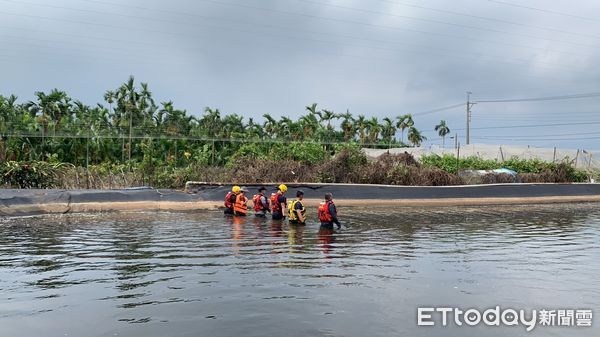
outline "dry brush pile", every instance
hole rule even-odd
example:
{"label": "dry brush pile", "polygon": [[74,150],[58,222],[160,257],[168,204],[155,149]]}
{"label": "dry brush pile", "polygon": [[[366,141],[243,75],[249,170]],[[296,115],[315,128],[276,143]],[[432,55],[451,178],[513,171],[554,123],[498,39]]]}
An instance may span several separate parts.
{"label": "dry brush pile", "polygon": [[[181,189],[187,181],[202,181],[212,183],[227,183],[250,184],[280,182],[381,184],[394,185],[441,186],[465,184],[465,180],[454,173],[427,163],[423,164],[416,161],[413,156],[407,153],[393,155],[385,154],[374,160],[368,160],[364,153],[358,149],[342,149],[335,155],[319,163],[306,163],[291,159],[275,160],[248,156],[239,158],[229,165],[216,167],[194,164],[184,167],[158,166],[146,171],[141,167],[129,167],[123,164],[91,166],[87,169],[64,164],[51,164],[43,162],[30,162],[26,163],[6,162],[0,166],[0,187],[29,188],[82,188],[101,189],[140,186]],[[585,179],[569,164],[561,163],[534,173],[528,172],[519,174],[518,181],[526,183],[568,183]],[[515,182],[514,177],[506,174],[488,174],[481,177],[481,183],[500,183]]]}

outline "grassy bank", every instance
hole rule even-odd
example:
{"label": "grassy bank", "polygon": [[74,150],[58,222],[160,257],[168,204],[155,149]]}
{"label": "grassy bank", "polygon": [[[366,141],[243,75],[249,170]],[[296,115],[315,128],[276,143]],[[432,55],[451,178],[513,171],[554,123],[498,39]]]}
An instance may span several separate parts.
{"label": "grassy bank", "polygon": [[[386,154],[375,160],[369,160],[357,146],[348,146],[336,149],[335,155],[328,154],[321,149],[310,154],[303,148],[294,149],[291,144],[289,149],[281,153],[278,160],[270,159],[274,154],[256,152],[240,153],[225,165],[216,167],[194,161],[184,166],[172,166],[157,159],[151,159],[123,164],[112,164],[90,165],[88,169],[54,161],[31,161],[23,162],[9,161],[0,165],[1,186],[17,188],[117,188],[147,185],[159,188],[182,188],[190,180],[218,183],[246,183],[291,182],[384,184],[399,185],[436,186],[465,184],[465,180],[457,174],[460,170],[471,169],[485,170],[503,167],[517,171],[522,182],[551,182],[556,183],[583,182],[589,179],[591,173],[576,169],[567,162],[551,163],[535,160],[512,159],[502,162],[469,157],[458,160],[452,156],[425,156],[419,163],[409,154],[392,155]],[[484,178],[483,183],[505,182],[502,175]]]}

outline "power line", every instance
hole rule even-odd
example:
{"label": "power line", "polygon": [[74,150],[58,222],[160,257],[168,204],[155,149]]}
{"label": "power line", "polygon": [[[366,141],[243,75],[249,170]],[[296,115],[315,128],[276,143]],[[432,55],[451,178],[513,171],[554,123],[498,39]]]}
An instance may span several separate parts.
{"label": "power line", "polygon": [[464,103],[460,103],[454,105],[438,108],[431,110],[420,112],[415,113],[411,114],[414,116],[419,115],[424,115],[441,111],[448,110],[455,108],[464,106],[466,104]]}
{"label": "power line", "polygon": [[[330,44],[334,44],[384,50],[394,52],[404,52],[431,55],[432,52],[418,51],[407,49],[396,49],[344,43],[333,41],[319,40],[301,37],[269,33],[259,33],[289,40],[290,38]],[[21,16],[57,21],[61,21],[80,24],[87,24],[98,25],[118,29],[130,29],[127,27],[110,25],[71,20],[64,20],[48,17],[24,14],[4,12],[0,11],[1,14]],[[425,48],[437,51],[446,51],[456,53],[466,54],[469,56],[454,55],[450,55],[446,53],[436,53],[439,55],[471,59],[475,58],[480,59],[480,54],[468,52],[436,48],[414,44],[392,42],[398,44],[403,44],[415,46],[418,48]],[[526,59],[506,58],[490,56],[485,57],[494,57],[499,60],[487,60],[491,62],[498,62],[516,64],[510,60],[519,62],[518,66],[528,66]],[[235,29],[230,27],[220,27],[205,25],[206,27],[220,29],[226,29],[251,34],[256,34],[258,32],[239,29]],[[391,59],[371,56],[361,56],[343,53],[341,55],[365,59],[392,60]],[[141,31],[156,32],[165,34],[186,36],[194,38],[198,36],[161,31],[137,29]],[[311,53],[315,51],[320,53],[337,55],[341,54],[321,50],[319,49],[316,50],[312,49]],[[551,62],[546,64],[558,66],[567,70],[572,68]],[[518,75],[523,77],[538,78],[540,76],[525,75]],[[541,68],[556,69],[552,67],[543,67]],[[71,9],[75,11],[80,9]],[[298,49],[304,51],[306,49]],[[336,34],[328,34],[331,35],[338,35]]]}
{"label": "power line", "polygon": [[[263,138],[259,139],[245,138],[226,138],[204,137],[175,136],[153,135],[134,135],[130,137],[126,135],[98,135],[78,134],[48,134],[44,135],[37,133],[6,133],[4,134],[0,132],[0,136],[5,137],[36,138],[78,139],[129,139],[127,138],[142,140],[146,139],[157,140],[181,140],[192,141],[236,143],[263,143],[267,144],[271,143],[278,144],[294,144],[298,143],[305,144],[343,145],[347,145],[349,142],[320,141],[290,140],[286,140]],[[363,146],[386,146],[389,144],[375,143],[364,143],[356,142]]]}
{"label": "power line", "polygon": [[579,43],[575,42],[542,37],[526,34],[518,33],[514,33],[506,31],[460,24],[431,19],[429,19],[395,14],[386,12],[376,11],[345,6],[319,2],[310,0],[295,0],[316,5],[338,8],[372,14],[383,15],[405,19],[432,23],[456,27],[491,32],[528,38],[538,40],[544,40],[554,42],[598,48],[600,46]]}
{"label": "power line", "polygon": [[[508,138],[493,138],[493,140],[514,140],[522,142],[524,141],[528,142],[549,141],[554,141],[575,140],[591,140],[600,139],[600,137],[591,137],[569,138],[549,138],[529,139],[525,139],[527,140],[521,139],[515,139],[507,137]],[[473,138],[480,139],[489,139],[491,138],[483,137],[475,137]]]}
{"label": "power line", "polygon": [[567,31],[548,27],[542,27],[534,25],[526,24],[518,22],[510,21],[500,19],[481,16],[477,15],[469,14],[448,10],[417,5],[395,1],[385,0],[379,0],[386,3],[388,3],[408,7],[421,9],[464,17],[473,18],[481,20],[489,21],[513,25],[523,27],[533,28],[536,29],[562,33],[576,36],[580,36],[597,39],[599,36],[592,35],[576,32]]}
{"label": "power line", "polygon": [[600,20],[593,18],[576,15],[557,11],[539,8],[528,6],[512,3],[504,1],[494,0],[487,0],[487,1],[503,5],[515,7],[531,10],[558,15],[575,18],[591,21],[600,22]]}
{"label": "power line", "polygon": [[[441,33],[418,30],[414,29],[368,23],[366,22],[342,19],[321,16],[304,13],[294,12],[250,5],[238,3],[234,3],[211,0],[201,0],[201,1],[220,5],[247,8],[257,10],[273,12],[282,14],[300,16],[323,20],[338,22],[349,23],[378,28],[401,31],[407,31],[417,33],[462,39],[489,43],[495,45],[501,44],[502,45],[512,45],[509,43],[505,43],[496,41],[492,41],[484,39],[480,39]],[[595,46],[585,45],[589,47],[593,47]],[[531,48],[528,46],[524,48]],[[594,47],[600,47],[599,45]],[[524,47],[517,45],[515,46]]]}
{"label": "power line", "polygon": [[[241,23],[289,30],[289,28],[281,26],[269,24],[245,21],[226,19],[221,18],[217,19],[193,13],[137,6],[128,5],[120,3],[94,0],[77,0],[84,2],[101,4],[107,6],[113,6],[163,13],[192,17],[209,19],[214,20],[222,20],[237,23]],[[496,45],[498,44],[528,49],[544,51],[545,52],[560,53],[585,56],[584,55],[570,51],[556,50],[552,50],[545,47],[538,47],[491,41],[458,36],[454,36],[456,38],[484,42]],[[356,39],[391,44],[400,44],[396,41],[389,41],[373,39],[360,38],[355,36],[326,33],[321,31],[299,30],[297,31],[307,32],[313,34],[328,35],[352,39]],[[255,7],[250,6],[249,8],[274,12],[281,12],[285,14],[315,17],[304,13],[300,13],[281,11],[277,11],[269,8]],[[409,31],[437,35],[440,33],[409,30]],[[234,6],[239,5],[232,3],[222,3],[211,1],[210,2],[219,4]],[[319,17],[315,18],[326,20],[336,20],[335,18]],[[248,8],[247,4],[240,6],[244,8]],[[424,47],[426,46],[412,44],[412,45]],[[352,23],[361,23],[359,22],[349,21]],[[208,0],[198,0],[206,2]],[[447,36],[452,36],[454,35],[444,35]]]}
{"label": "power line", "polygon": [[[487,129],[500,129],[521,128],[544,127],[564,126],[581,125],[596,125],[600,124],[600,121],[593,121],[589,122],[579,122],[571,123],[541,124],[523,125],[501,126],[482,127],[470,128],[472,129],[476,129],[480,130]],[[466,130],[463,128],[461,129],[454,129],[457,130]]]}
{"label": "power line", "polygon": [[490,103],[513,102],[517,102],[540,101],[560,100],[571,99],[575,99],[593,97],[600,97],[600,92],[590,92],[592,93],[573,94],[569,95],[555,96],[542,97],[530,98],[506,99],[490,100],[478,100],[477,103]]}
{"label": "power line", "polygon": [[600,132],[581,132],[577,133],[572,133],[556,134],[558,133],[551,134],[529,135],[521,135],[499,136],[483,136],[481,137],[490,138],[501,138],[501,139],[509,137],[512,138],[528,138],[549,137],[555,137],[570,136],[591,135],[600,135]]}
{"label": "power line", "polygon": [[[445,56],[461,57],[480,60],[481,54],[477,53],[430,47],[416,44],[368,39],[351,36],[303,30],[312,34],[328,35],[384,43],[389,43],[400,44],[437,51],[464,54],[469,56],[449,55],[446,53],[437,53],[438,55]],[[178,24],[186,24],[179,21],[152,18],[121,14],[109,13],[100,11],[28,2],[18,2],[28,5],[40,6],[78,11],[95,13],[105,15],[115,15],[128,18],[134,18],[144,20],[159,21]],[[345,45],[384,50],[394,52],[403,52],[425,54],[430,55],[430,53],[406,49],[394,49],[382,47],[377,47],[344,43],[333,41],[318,40],[302,37],[292,36],[291,38],[323,43]],[[164,11],[164,12],[183,15],[193,16],[205,19],[263,26],[290,30],[286,27],[217,18],[217,19],[201,15],[172,11]],[[267,33],[248,30],[202,24],[205,27],[216,29],[224,29],[251,34],[257,34],[274,36],[280,38],[289,39],[290,35],[275,34],[271,32]],[[485,57],[498,59],[489,61],[514,64],[512,61],[518,62],[520,66],[528,66],[530,60],[519,58],[508,58],[489,55]],[[110,2],[105,2],[90,0],[79,0],[83,1],[127,8],[145,9],[151,11],[163,12],[164,10],[144,8],[146,7],[123,5]],[[131,29],[127,27],[102,24],[71,20],[65,20],[63,21],[82,24],[93,24],[118,29]],[[136,30],[165,34],[187,36],[195,38],[196,37],[188,34],[181,34],[170,32],[151,30],[146,30],[137,28]],[[51,20],[60,21],[59,19],[32,15],[4,12],[0,12],[5,14],[39,18]],[[560,64],[549,62],[538,62],[538,63],[575,71],[571,67]],[[313,16],[307,14],[283,11],[278,11],[289,14],[309,16],[327,20],[340,20],[325,17]],[[207,2],[231,5],[240,5],[240,4],[223,3],[209,0],[201,0]],[[272,9],[249,6],[252,8],[263,10],[273,11]],[[347,54],[342,54],[353,57],[364,58],[374,58]],[[361,22],[343,20],[351,23],[364,24]],[[545,66],[541,68],[555,69],[556,68]],[[397,27],[381,26],[393,29],[397,29]],[[0,0],[0,1],[15,2],[14,0]],[[333,53],[316,50],[319,52],[332,54]],[[526,75],[528,77],[534,77],[536,76]],[[242,5],[244,7],[250,7],[246,5]],[[574,54],[568,52],[563,53]]]}

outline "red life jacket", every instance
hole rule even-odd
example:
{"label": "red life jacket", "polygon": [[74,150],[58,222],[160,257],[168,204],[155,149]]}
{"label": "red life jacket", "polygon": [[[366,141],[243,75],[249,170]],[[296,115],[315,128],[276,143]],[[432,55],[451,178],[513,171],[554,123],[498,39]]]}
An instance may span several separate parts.
{"label": "red life jacket", "polygon": [[231,191],[230,192],[229,191],[225,197],[224,204],[224,206],[227,208],[233,208],[237,195]]}
{"label": "red life jacket", "polygon": [[323,201],[325,202],[321,202],[318,208],[318,216],[320,221],[323,222],[328,223],[332,222],[333,218],[329,210],[329,205],[334,203],[331,201]]}
{"label": "red life jacket", "polygon": [[[279,191],[276,193],[272,193],[270,197],[272,210],[273,212],[277,212],[282,213],[283,211],[281,207],[281,204],[278,199],[280,198],[278,197],[284,195]],[[284,200],[284,204],[286,201],[287,200]]]}
{"label": "red life jacket", "polygon": [[261,194],[258,194],[254,195],[252,200],[254,205],[254,210],[257,212],[267,211],[263,204],[261,200],[261,198],[264,196]]}

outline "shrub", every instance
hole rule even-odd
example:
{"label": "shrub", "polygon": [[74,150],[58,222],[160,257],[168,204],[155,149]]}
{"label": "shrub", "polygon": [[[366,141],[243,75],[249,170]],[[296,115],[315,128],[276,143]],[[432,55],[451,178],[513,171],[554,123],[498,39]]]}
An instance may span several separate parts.
{"label": "shrub", "polygon": [[305,164],[317,164],[323,162],[330,157],[330,154],[328,153],[323,145],[315,143],[304,143],[294,142],[296,143],[282,144],[277,144],[273,146],[269,154],[269,159],[276,160],[291,160],[298,161]]}
{"label": "shrub", "polygon": [[0,169],[1,177],[0,185],[22,188],[51,188],[56,187],[59,183],[66,167],[70,166],[70,164],[51,162],[38,161],[24,162],[9,161],[2,164]]}

